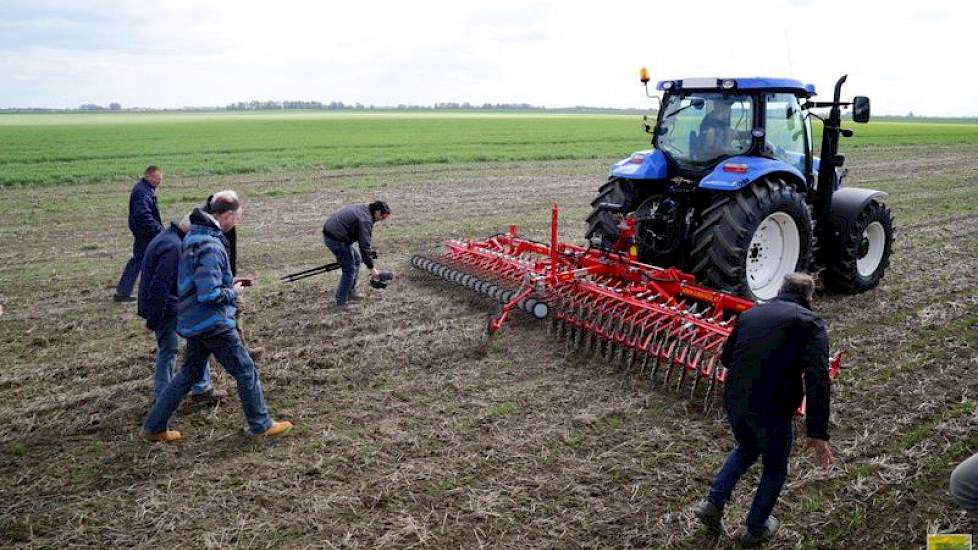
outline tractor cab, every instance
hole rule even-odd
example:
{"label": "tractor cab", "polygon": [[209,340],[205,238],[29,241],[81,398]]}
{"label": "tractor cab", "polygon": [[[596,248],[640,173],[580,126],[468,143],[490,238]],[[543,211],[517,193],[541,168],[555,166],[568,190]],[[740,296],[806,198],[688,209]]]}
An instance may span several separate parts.
{"label": "tractor cab", "polygon": [[811,125],[803,107],[804,101],[814,94],[814,87],[794,80],[763,78],[731,79],[710,78],[706,79],[689,79],[659,82],[657,88],[664,92],[653,136],[653,145],[666,156],[677,172],[701,176],[713,170],[722,160],[736,156],[752,156],[780,160],[795,168],[809,183],[813,182]]}

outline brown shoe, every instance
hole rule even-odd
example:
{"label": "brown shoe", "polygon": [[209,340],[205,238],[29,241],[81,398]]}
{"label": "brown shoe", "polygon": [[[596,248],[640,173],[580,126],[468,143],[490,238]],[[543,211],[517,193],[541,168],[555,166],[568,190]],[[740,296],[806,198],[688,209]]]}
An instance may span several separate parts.
{"label": "brown shoe", "polygon": [[182,438],[181,432],[174,430],[166,430],[161,432],[142,432],[142,435],[145,440],[151,442],[172,442]]}
{"label": "brown shoe", "polygon": [[290,421],[274,421],[268,429],[256,436],[260,437],[264,437],[268,438],[282,436],[286,435],[292,429],[293,425]]}

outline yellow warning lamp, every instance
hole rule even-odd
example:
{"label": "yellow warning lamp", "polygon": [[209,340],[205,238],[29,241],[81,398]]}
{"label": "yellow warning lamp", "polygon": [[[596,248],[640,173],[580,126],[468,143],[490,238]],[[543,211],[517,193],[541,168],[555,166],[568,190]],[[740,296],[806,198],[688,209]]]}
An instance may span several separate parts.
{"label": "yellow warning lamp", "polygon": [[647,84],[650,80],[648,69],[646,67],[642,67],[640,70],[640,80],[643,84]]}

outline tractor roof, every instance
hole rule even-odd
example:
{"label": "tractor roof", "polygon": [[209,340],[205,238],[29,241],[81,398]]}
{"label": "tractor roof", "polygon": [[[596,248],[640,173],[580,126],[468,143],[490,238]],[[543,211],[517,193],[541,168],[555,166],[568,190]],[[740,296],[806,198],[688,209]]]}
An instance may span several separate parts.
{"label": "tractor roof", "polygon": [[805,84],[798,80],[782,78],[756,77],[738,78],[712,78],[692,78],[662,81],[658,82],[656,88],[663,91],[685,89],[710,90],[761,90],[775,92],[786,92],[805,97],[816,95],[814,84]]}

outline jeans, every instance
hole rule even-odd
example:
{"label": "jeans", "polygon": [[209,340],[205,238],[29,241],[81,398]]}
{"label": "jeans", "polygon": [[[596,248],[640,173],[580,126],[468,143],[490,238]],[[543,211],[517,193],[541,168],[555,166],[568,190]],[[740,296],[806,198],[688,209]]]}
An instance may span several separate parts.
{"label": "jeans", "polygon": [[973,514],[978,513],[978,454],[974,454],[956,467],[953,471],[950,478],[950,492],[959,507]]}
{"label": "jeans", "polygon": [[362,260],[358,247],[351,244],[344,243],[335,240],[327,236],[324,236],[324,242],[328,249],[332,251],[341,266],[342,273],[336,293],[336,301],[337,305],[344,305],[348,303],[350,296],[354,293],[359,273],[359,267]]}
{"label": "jeans", "polygon": [[722,508],[729,500],[736,483],[747,472],[760,456],[762,456],[763,470],[746,523],[748,531],[755,535],[762,535],[766,529],[766,522],[776,503],[788,475],[788,462],[793,440],[793,426],[791,417],[760,420],[757,416],[748,416],[738,419],[730,419],[737,445],[728,456],[713,482],[707,499],[717,506]]}
{"label": "jeans", "polygon": [[272,423],[268,413],[258,371],[240,339],[238,331],[232,328],[204,334],[188,338],[187,343],[186,359],[180,371],[165,388],[148,414],[143,426],[145,431],[153,433],[166,431],[168,421],[190,389],[194,382],[201,379],[209,355],[213,354],[217,360],[236,381],[240,402],[250,430],[254,434],[262,433],[270,427]]}
{"label": "jeans", "polygon": [[[165,318],[162,324],[155,332],[158,345],[158,352],[155,363],[154,382],[154,399],[158,399],[161,393],[174,377],[174,369],[179,348],[179,338],[176,332],[176,318]],[[212,390],[209,365],[205,363],[201,379],[191,387],[190,391],[192,395],[206,394]]]}
{"label": "jeans", "polygon": [[133,247],[132,256],[126,265],[119,281],[117,285],[115,294],[121,296],[130,297],[140,274],[144,252],[152,238],[135,237]]}

